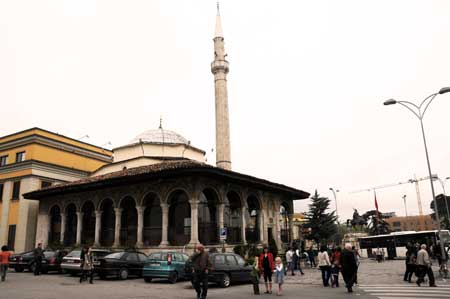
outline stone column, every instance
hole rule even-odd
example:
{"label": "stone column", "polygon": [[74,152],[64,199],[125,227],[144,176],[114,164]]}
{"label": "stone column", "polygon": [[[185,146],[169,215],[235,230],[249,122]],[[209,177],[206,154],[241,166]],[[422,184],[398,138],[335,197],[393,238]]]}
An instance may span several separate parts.
{"label": "stone column", "polygon": [[199,243],[198,234],[198,200],[194,199],[193,199],[189,201],[191,208],[191,239],[189,243],[191,245],[195,245]]}
{"label": "stone column", "polygon": [[241,226],[242,232],[241,230],[242,243],[245,244],[247,243],[246,238],[246,213],[247,209],[244,205],[241,210],[241,215],[242,221]]}
{"label": "stone column", "polygon": [[60,239],[60,244],[64,246],[65,233],[66,225],[66,214],[64,213],[62,213],[60,214],[61,218],[61,222]]}
{"label": "stone column", "polygon": [[144,213],[145,207],[143,206],[136,206],[138,216],[137,227],[137,240],[136,247],[143,247],[143,237],[144,219]]}
{"label": "stone column", "polygon": [[258,213],[259,235],[259,239],[260,243],[263,243],[264,241],[264,231],[263,210],[259,210]]}
{"label": "stone column", "polygon": [[120,208],[115,208],[115,235],[114,240],[113,247],[119,247],[120,245],[120,239],[121,223],[122,209]]}
{"label": "stone column", "polygon": [[281,238],[281,234],[280,217],[279,208],[275,210],[275,238],[277,245],[278,249],[281,249],[281,245],[282,243]]}
{"label": "stone column", "polygon": [[161,242],[159,246],[161,247],[165,247],[169,245],[168,238],[168,230],[169,222],[168,224],[169,214],[169,205],[166,203],[161,203],[160,206],[161,206],[162,214],[162,233]]}
{"label": "stone column", "polygon": [[102,211],[95,211],[95,215],[96,219],[95,224],[95,237],[94,246],[100,246],[101,227],[102,223],[101,224],[102,215]]}
{"label": "stone column", "polygon": [[289,224],[288,222],[289,228],[289,243],[293,243],[292,242],[294,238],[293,235],[294,237],[294,231],[293,220],[293,216],[294,215],[290,214],[289,213],[288,218]]}
{"label": "stone column", "polygon": [[81,245],[81,238],[82,230],[83,216],[83,212],[76,212],[77,216],[77,224],[76,239],[76,243],[77,245]]}
{"label": "stone column", "polygon": [[220,234],[220,231],[223,227],[224,229],[224,217],[225,205],[224,203],[220,203],[218,206],[218,227],[219,231],[218,234]]}

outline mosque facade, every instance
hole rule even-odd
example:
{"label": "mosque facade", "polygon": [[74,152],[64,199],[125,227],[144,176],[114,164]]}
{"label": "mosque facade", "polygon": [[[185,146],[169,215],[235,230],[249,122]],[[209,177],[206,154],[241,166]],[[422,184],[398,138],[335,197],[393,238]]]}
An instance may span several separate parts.
{"label": "mosque facade", "polygon": [[207,164],[204,151],[192,145],[187,139],[173,131],[164,129],[162,125],[157,129],[145,131],[134,138],[127,144],[113,149],[112,162],[101,166],[88,177],[79,180],[53,185],[25,194],[25,198],[39,201],[39,208],[36,238],[36,243],[40,242],[47,246],[57,245],[70,246],[89,245],[120,248],[133,247],[148,251],[164,249],[182,249],[191,248],[200,243],[207,246],[224,246],[229,248],[237,244],[266,244],[273,238],[279,247],[292,240],[294,201],[308,198],[309,194],[301,190],[237,172],[231,171],[230,139],[227,82],[229,66],[226,56],[220,16],[218,12],[216,19],[216,27],[214,39],[214,59],[211,66],[215,84],[216,130],[216,166]]}

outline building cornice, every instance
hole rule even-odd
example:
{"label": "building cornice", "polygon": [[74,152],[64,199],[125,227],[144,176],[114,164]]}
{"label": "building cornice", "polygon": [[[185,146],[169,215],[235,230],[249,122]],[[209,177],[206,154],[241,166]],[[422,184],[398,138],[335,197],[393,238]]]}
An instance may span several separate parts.
{"label": "building cornice", "polygon": [[32,134],[0,144],[0,151],[4,151],[15,148],[31,144],[38,144],[53,148],[64,151],[80,155],[104,162],[109,163],[113,159],[111,158],[112,154],[109,150],[105,150],[105,154],[101,154],[96,152],[73,145],[60,141],[53,140],[49,138],[36,134]]}

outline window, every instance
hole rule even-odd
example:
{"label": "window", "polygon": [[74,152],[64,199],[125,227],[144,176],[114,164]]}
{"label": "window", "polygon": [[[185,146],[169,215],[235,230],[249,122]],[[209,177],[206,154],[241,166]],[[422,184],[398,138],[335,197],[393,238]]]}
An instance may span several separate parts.
{"label": "window", "polygon": [[214,261],[216,265],[221,265],[225,264],[225,256],[223,255],[219,255],[215,256],[215,257]]}
{"label": "window", "polygon": [[3,195],[3,186],[5,185],[1,184],[0,185],[0,203],[2,201]]}
{"label": "window", "polygon": [[41,181],[41,188],[43,188],[48,187],[52,185],[52,182],[45,181]]}
{"label": "window", "polygon": [[17,181],[13,183],[13,190],[12,199],[14,200],[18,200],[20,195],[20,181]]}
{"label": "window", "polygon": [[401,226],[401,223],[399,222],[393,222],[393,225],[396,226]]}
{"label": "window", "polygon": [[7,164],[8,156],[9,155],[3,155],[5,156],[0,156],[0,166],[5,166]]}
{"label": "window", "polygon": [[16,163],[21,162],[25,160],[25,151],[21,152],[17,152],[16,155]]}
{"label": "window", "polygon": [[157,260],[161,260],[161,254],[159,253],[154,253],[156,254],[151,254],[149,259]]}
{"label": "window", "polygon": [[234,256],[230,255],[226,255],[226,262],[228,265],[235,266],[237,265],[237,262]]}
{"label": "window", "polygon": [[127,257],[126,256],[126,261],[129,261],[134,262],[138,261],[138,257],[136,253],[129,253]]}
{"label": "window", "polygon": [[243,258],[239,256],[235,256],[235,257],[237,260],[239,266],[245,266],[245,264],[246,264],[244,259]]}
{"label": "window", "polygon": [[16,230],[16,225],[9,225],[8,238],[8,242],[7,247],[8,245],[9,250],[14,251],[15,238]]}

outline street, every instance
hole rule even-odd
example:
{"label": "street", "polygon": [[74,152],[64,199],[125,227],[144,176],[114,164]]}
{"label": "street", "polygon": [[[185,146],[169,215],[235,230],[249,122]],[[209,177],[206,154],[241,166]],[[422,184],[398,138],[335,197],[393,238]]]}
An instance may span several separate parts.
{"label": "street", "polygon": [[[23,273],[9,272],[5,283],[0,283],[0,298],[29,299],[79,299],[80,297],[91,298],[119,299],[126,298],[195,298],[195,293],[189,282],[180,282],[174,285],[162,280],[146,284],[142,278],[129,279],[125,281],[113,280],[100,280],[96,279],[93,285],[87,283],[79,284],[78,279],[67,275],[53,274],[35,276],[27,272]],[[305,276],[287,276],[283,295],[285,299],[296,298],[348,298],[348,297],[389,299],[402,298],[450,298],[450,284],[448,280],[444,281],[436,275],[437,288],[430,288],[425,284],[421,287],[403,282],[404,261],[388,261],[379,264],[369,260],[363,260],[358,277],[360,285],[354,288],[354,294],[348,294],[342,284],[341,278],[341,288],[325,288],[321,286],[320,270],[314,269],[305,269]],[[227,289],[211,286],[209,290],[208,298],[214,299],[229,298],[247,298],[252,295],[252,285],[234,285]],[[273,295],[262,294],[261,297],[266,298],[276,296],[275,285]],[[264,286],[262,282],[259,287],[264,291]]]}

